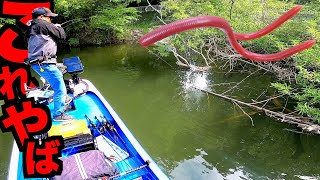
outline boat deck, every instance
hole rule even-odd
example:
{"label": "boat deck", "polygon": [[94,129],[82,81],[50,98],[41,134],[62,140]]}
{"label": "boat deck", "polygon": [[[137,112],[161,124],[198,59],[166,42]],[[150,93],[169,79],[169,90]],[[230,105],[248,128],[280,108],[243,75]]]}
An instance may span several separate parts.
{"label": "boat deck", "polygon": [[[89,91],[87,93],[74,99],[71,105],[74,108],[66,113],[72,115],[75,120],[86,120],[89,127],[90,123],[88,118],[92,120],[95,124],[99,123],[97,119],[100,119],[100,117],[105,116],[116,129],[116,133],[112,132],[105,132],[102,134],[128,154],[126,158],[119,161],[115,163],[119,170],[122,175],[116,179],[134,179],[138,180],[143,179],[159,179],[150,168],[150,166],[157,166],[148,155],[144,155],[145,157],[141,157],[141,154],[146,154],[142,147],[139,145],[137,149],[137,142],[131,133],[128,139],[128,132],[130,132],[125,126],[108,103],[103,99],[100,98],[101,94],[97,95],[97,94],[93,92]],[[22,160],[22,153],[19,153],[18,179],[23,179]],[[148,166],[140,169],[140,167],[146,164],[146,157],[148,158],[149,157],[152,163]],[[93,130],[94,137],[101,135],[97,130]],[[134,169],[137,168],[139,169],[131,173],[124,173]],[[69,156],[68,152],[63,152],[61,156]],[[63,122],[53,122],[52,126],[53,125],[58,125]],[[53,107],[53,103],[52,103],[48,105],[51,110]],[[85,115],[88,117],[86,119]]]}

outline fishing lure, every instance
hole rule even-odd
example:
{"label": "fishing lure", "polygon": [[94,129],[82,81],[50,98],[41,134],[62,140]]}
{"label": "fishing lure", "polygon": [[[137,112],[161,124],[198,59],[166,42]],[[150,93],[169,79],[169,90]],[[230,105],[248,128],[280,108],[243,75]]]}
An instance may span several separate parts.
{"label": "fishing lure", "polygon": [[217,28],[225,32],[231,45],[238,53],[244,57],[254,61],[263,62],[267,62],[278,61],[282,59],[312,47],[316,42],[316,40],[309,40],[285,50],[274,54],[260,54],[252,52],[244,48],[239,44],[237,40],[250,40],[258,38],[263,36],[271,32],[275,29],[294,16],[301,10],[302,6],[300,5],[293,8],[281,16],[276,20],[267,26],[258,31],[251,33],[238,33],[233,31],[228,21],[220,17],[216,16],[199,16],[176,21],[166,25],[164,25],[148,33],[141,37],[139,41],[142,46],[145,47],[149,46],[171,35],[191,29],[199,28],[204,27],[210,27]]}

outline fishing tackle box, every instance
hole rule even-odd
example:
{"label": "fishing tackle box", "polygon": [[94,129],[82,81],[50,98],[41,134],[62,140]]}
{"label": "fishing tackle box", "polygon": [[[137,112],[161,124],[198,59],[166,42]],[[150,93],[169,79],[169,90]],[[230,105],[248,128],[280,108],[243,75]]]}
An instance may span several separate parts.
{"label": "fishing tackle box", "polygon": [[62,150],[62,154],[66,154],[70,155],[79,152],[81,152],[92,149],[95,149],[94,140],[90,130],[87,125],[87,122],[84,120],[74,120],[69,122],[56,125],[52,125],[52,126],[48,133],[49,136],[57,136],[61,135],[63,137],[64,141],[64,149]]}

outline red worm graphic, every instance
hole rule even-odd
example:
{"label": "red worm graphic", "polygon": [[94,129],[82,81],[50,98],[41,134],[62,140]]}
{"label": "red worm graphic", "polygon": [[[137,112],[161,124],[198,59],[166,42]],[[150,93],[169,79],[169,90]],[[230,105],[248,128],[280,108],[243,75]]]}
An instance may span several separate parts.
{"label": "red worm graphic", "polygon": [[269,33],[278,27],[299,12],[302,6],[298,6],[293,8],[284,14],[272,23],[264,28],[256,32],[244,34],[233,32],[233,31],[228,21],[220,17],[214,16],[202,16],[194,17],[176,21],[172,23],[162,26],[152,31],[145,35],[140,38],[140,44],[145,47],[149,46],[160,40],[165,38],[171,35],[191,29],[205,27],[212,27],[217,28],[225,32],[232,47],[240,54],[244,57],[250,59],[254,61],[262,62],[266,62],[277,61],[290,56],[296,53],[300,52],[313,46],[317,42],[314,40],[309,40],[285,50],[274,54],[260,54],[249,51],[241,46],[236,40],[249,40],[261,37]]}

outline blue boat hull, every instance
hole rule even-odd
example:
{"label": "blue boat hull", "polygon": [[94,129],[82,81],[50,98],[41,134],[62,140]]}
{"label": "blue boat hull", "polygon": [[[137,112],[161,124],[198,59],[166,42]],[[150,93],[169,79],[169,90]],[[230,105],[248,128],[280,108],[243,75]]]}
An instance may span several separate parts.
{"label": "blue boat hull", "polygon": [[[150,179],[154,180],[161,179],[169,179],[151,158],[142,147],[109,104],[95,87],[88,80],[84,80],[88,86],[88,90],[85,94],[78,97],[73,100],[74,110],[68,111],[67,114],[72,115],[75,120],[86,120],[88,125],[91,123],[86,119],[85,115],[96,124],[100,123],[94,118],[96,117],[105,116],[116,129],[117,134],[113,134],[105,132],[102,134],[119,147],[128,153],[128,157],[115,163],[122,174],[121,176],[114,179]],[[22,163],[22,153],[19,152],[15,143],[14,142],[9,169],[8,179],[25,179],[23,174]],[[98,131],[94,131],[93,136],[97,137],[101,135]],[[69,152],[63,152],[62,156],[70,156]],[[145,165],[147,161],[151,163],[149,165],[143,168],[138,168]],[[125,173],[136,168],[139,169],[129,173]],[[57,125],[62,122],[53,122],[53,125]],[[51,110],[52,108],[52,103],[48,105]]]}

